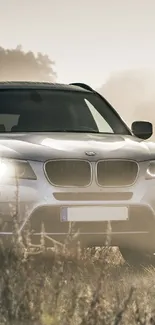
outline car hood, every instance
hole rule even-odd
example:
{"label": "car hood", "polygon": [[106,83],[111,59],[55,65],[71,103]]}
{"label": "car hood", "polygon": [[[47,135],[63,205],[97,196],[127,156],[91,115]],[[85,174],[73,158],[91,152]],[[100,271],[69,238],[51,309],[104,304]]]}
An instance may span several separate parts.
{"label": "car hood", "polygon": [[[95,161],[101,159],[113,158],[122,159],[133,159],[137,161],[142,161],[151,159],[155,159],[155,144],[151,142],[145,142],[133,136],[113,135],[105,134],[71,133],[34,133],[10,134],[0,135],[0,156],[8,158],[22,159],[38,161],[45,161],[49,159],[62,158],[75,158],[86,159]],[[92,152],[95,154],[91,156]]]}

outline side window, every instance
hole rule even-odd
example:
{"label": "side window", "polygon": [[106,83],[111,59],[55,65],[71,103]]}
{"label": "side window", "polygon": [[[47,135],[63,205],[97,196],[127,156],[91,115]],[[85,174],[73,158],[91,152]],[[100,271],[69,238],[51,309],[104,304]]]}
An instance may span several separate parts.
{"label": "side window", "polygon": [[114,132],[107,122],[106,121],[101,115],[94,107],[86,98],[85,101],[95,121],[99,131],[100,132],[114,133]]}

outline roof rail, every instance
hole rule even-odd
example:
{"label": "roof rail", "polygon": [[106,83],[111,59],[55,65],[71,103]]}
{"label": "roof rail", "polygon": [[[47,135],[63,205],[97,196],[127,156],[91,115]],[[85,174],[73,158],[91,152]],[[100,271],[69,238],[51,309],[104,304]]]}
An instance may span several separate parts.
{"label": "roof rail", "polygon": [[91,91],[93,91],[93,89],[88,85],[84,83],[71,83],[68,85],[78,86],[84,89]]}

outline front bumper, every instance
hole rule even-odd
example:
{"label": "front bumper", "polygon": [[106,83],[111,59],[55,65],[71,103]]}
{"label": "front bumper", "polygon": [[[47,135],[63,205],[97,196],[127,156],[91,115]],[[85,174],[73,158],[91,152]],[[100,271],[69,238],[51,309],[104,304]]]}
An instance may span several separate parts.
{"label": "front bumper", "polygon": [[[45,179],[42,163],[30,162],[37,176],[37,180],[30,181],[26,180],[20,180],[18,190],[14,182],[4,185],[0,185],[0,216],[1,220],[0,231],[0,236],[13,235],[13,215],[17,214],[19,223],[19,232],[24,231],[28,222],[30,222],[31,227],[34,231],[32,241],[36,244],[40,239],[40,233],[42,228],[42,224],[44,224],[46,234],[59,241],[64,241],[69,231],[70,223],[66,221],[62,221],[60,217],[60,211],[61,207],[78,206],[123,206],[128,207],[129,214],[127,221],[112,221],[110,224],[110,233],[108,233],[109,224],[107,221],[89,222],[76,222],[73,226],[72,231],[74,234],[78,232],[78,240],[85,246],[97,246],[105,244],[108,236],[110,237],[110,244],[116,246],[138,246],[149,250],[155,248],[155,180],[145,180],[144,175],[144,163],[141,164],[141,171],[138,179],[133,186],[121,188],[107,188],[99,187],[94,181],[88,188],[64,188],[54,187]],[[51,241],[47,239],[47,245],[51,245]]]}

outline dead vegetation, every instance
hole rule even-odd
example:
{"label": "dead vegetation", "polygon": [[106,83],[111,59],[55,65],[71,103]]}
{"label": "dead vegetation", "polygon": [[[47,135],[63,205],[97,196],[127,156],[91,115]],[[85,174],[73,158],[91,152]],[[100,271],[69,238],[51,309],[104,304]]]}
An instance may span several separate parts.
{"label": "dead vegetation", "polygon": [[0,261],[0,325],[5,324],[15,324],[66,325],[96,325],[141,324],[139,325],[155,324],[155,271],[153,268],[137,270],[132,269],[125,265],[118,250],[109,248],[81,250],[78,241],[76,250],[71,250],[69,241],[66,242],[65,246],[55,245],[53,250],[47,251],[43,248],[42,253],[36,254],[31,254],[25,249],[21,237],[18,241],[16,237],[11,250],[5,250],[1,244]]}

